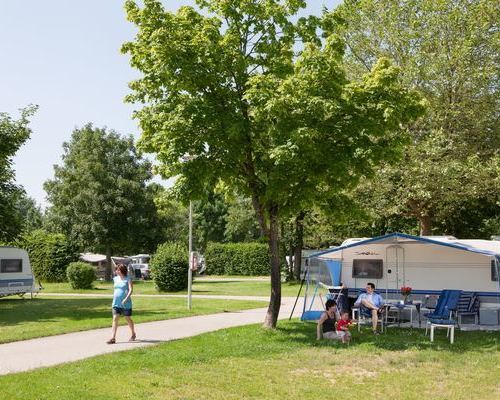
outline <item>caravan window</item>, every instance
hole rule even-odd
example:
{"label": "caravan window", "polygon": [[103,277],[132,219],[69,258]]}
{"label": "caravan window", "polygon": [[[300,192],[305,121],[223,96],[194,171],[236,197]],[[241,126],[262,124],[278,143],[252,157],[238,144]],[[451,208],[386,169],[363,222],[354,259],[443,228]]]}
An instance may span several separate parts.
{"label": "caravan window", "polygon": [[491,280],[494,281],[498,281],[499,279],[498,273],[498,269],[500,269],[500,265],[499,265],[497,270],[497,266],[495,260],[491,260]]}
{"label": "caravan window", "polygon": [[357,278],[378,279],[382,278],[383,272],[383,260],[379,259],[354,259],[353,262],[353,266],[352,277]]}
{"label": "caravan window", "polygon": [[22,272],[22,259],[2,259],[0,262],[0,272],[3,273],[18,273]]}

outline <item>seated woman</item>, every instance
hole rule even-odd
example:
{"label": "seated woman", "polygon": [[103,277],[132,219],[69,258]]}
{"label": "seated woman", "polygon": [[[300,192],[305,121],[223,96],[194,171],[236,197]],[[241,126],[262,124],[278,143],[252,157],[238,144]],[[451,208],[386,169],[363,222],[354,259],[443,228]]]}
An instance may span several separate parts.
{"label": "seated woman", "polygon": [[322,314],[317,324],[317,340],[320,340],[321,338],[330,339],[341,339],[341,337],[337,334],[336,330],[337,314],[337,306],[335,301],[331,299],[326,301],[325,306],[326,311]]}

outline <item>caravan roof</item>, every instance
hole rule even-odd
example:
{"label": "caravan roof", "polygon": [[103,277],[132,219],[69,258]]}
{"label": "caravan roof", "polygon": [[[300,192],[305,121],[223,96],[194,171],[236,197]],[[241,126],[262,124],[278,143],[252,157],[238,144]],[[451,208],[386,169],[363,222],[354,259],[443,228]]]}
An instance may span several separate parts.
{"label": "caravan roof", "polygon": [[[457,239],[452,236],[439,236],[435,237],[415,236],[402,233],[392,233],[387,235],[355,241],[350,244],[347,240],[339,247],[314,254],[310,257],[317,257],[325,254],[329,254],[353,247],[368,244],[398,244],[425,243],[445,246],[458,249],[500,258],[500,241],[494,241],[475,239]],[[343,244],[347,242],[349,244]]]}

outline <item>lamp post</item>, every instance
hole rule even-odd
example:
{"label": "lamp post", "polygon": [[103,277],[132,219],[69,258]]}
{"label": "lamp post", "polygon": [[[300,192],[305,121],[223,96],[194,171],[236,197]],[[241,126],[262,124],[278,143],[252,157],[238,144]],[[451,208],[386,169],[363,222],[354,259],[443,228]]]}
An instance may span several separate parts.
{"label": "lamp post", "polygon": [[189,257],[188,280],[188,297],[187,302],[188,310],[191,310],[192,284],[192,271],[194,259],[193,260],[192,238],[192,202],[190,199],[189,204]]}

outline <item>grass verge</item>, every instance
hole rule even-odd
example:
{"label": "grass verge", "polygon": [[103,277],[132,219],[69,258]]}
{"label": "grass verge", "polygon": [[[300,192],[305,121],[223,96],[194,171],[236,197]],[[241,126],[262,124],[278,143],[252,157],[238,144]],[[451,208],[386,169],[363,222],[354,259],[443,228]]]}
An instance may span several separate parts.
{"label": "grass verge", "polygon": [[[86,298],[82,297],[74,298],[39,296],[32,300],[11,297],[0,299],[0,343],[22,340],[71,332],[106,327],[111,325],[111,298]],[[133,297],[134,311],[133,319],[136,323],[198,315],[263,307],[267,306],[266,302],[232,300],[193,299],[191,312],[186,307],[186,300],[182,298],[145,298]]]}
{"label": "grass verge", "polygon": [[222,399],[226,400],[247,399],[319,399],[327,397],[350,400],[367,398],[394,399],[496,399],[500,393],[498,374],[500,333],[474,332],[460,332],[454,345],[447,343],[444,331],[431,344],[421,330],[390,329],[389,333],[375,337],[367,331],[360,333],[354,332],[354,341],[347,347],[337,342],[315,341],[314,325],[293,322],[281,322],[277,331],[267,331],[256,325],[223,330],[147,348],[96,357],[88,360],[12,375],[0,377],[3,397],[11,399],[33,398],[45,400],[67,398],[80,399]]}
{"label": "grass verge", "polygon": [[[229,281],[213,279],[214,280],[197,280],[195,279],[193,283],[193,294],[220,295],[262,296],[269,296],[270,292],[270,281],[259,281],[244,279],[237,281]],[[112,283],[108,282],[100,282],[98,281],[94,283],[94,289],[88,290],[75,290],[70,287],[69,283],[44,283],[42,292],[51,293],[96,293],[101,294],[103,293],[112,294]],[[152,281],[136,281],[134,284],[134,294],[159,294]],[[282,296],[297,296],[300,284],[294,283],[282,283]],[[174,292],[169,294],[185,294],[186,290],[182,292]]]}

